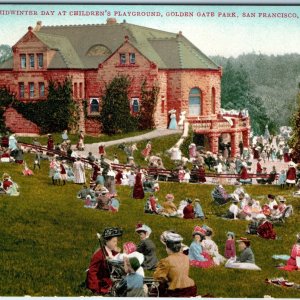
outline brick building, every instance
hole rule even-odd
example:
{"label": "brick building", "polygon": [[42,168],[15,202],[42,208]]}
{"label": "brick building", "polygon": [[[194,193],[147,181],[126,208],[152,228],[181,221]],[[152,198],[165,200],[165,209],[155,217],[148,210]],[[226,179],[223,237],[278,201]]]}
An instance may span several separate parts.
{"label": "brick building", "polygon": [[[226,118],[221,113],[220,93],[222,70],[180,33],[176,34],[126,23],[117,23],[115,19],[108,19],[106,24],[96,25],[44,26],[38,21],[35,28],[29,27],[27,32],[13,47],[13,57],[0,65],[0,85],[5,86],[15,93],[20,101],[41,101],[47,97],[47,85],[50,79],[62,82],[66,76],[70,76],[72,80],[74,98],[81,106],[80,128],[86,132],[94,134],[99,133],[100,125],[93,117],[99,113],[101,98],[105,89],[105,84],[111,81],[115,76],[123,74],[130,76],[132,82],[129,93],[130,105],[133,113],[140,109],[141,84],[146,77],[148,86],[158,84],[160,88],[155,116],[155,123],[157,128],[167,128],[169,120],[169,110],[176,109],[177,118],[182,111],[186,111],[187,120],[191,123],[195,132],[204,136],[206,142],[214,153],[218,151],[218,139],[223,134],[230,134],[233,156],[241,139],[244,143],[244,146],[248,146],[250,128],[249,118],[238,115],[231,115]],[[15,132],[39,133],[38,127],[25,119],[10,108],[6,113],[6,123]],[[88,117],[84,116],[82,105],[83,98],[88,101]]]}

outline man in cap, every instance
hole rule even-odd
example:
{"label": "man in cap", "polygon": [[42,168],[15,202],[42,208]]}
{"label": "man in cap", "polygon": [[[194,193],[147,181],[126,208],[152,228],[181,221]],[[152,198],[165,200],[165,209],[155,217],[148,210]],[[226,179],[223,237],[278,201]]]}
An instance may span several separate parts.
{"label": "man in cap", "polygon": [[110,270],[107,258],[113,259],[117,255],[119,251],[118,246],[117,248],[118,237],[122,236],[122,230],[118,228],[113,227],[109,227],[104,230],[102,236],[98,235],[101,239],[101,246],[95,252],[92,257],[87,274],[86,281],[86,287],[96,294],[105,295],[109,293],[111,289],[113,283],[110,277]]}

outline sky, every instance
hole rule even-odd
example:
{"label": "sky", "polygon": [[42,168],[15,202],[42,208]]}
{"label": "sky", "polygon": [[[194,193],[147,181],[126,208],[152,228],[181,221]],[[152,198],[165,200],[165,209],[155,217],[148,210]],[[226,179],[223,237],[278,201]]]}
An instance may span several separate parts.
{"label": "sky", "polygon": [[[203,52],[210,56],[219,55],[227,57],[236,57],[241,54],[252,53],[260,53],[270,55],[279,55],[289,53],[300,53],[300,6],[240,6],[236,5],[228,6],[180,5],[108,5],[100,4],[86,5],[66,4],[60,5],[0,4],[0,44],[14,45],[27,31],[28,26],[34,27],[37,21],[41,21],[46,26],[55,25],[100,24],[106,23],[107,17],[114,17],[121,23],[125,18],[126,22],[176,33],[182,31],[183,35],[187,38]],[[89,13],[97,11],[103,12],[105,16],[74,16],[75,11]],[[30,11],[37,15],[11,15],[11,10],[18,11]],[[159,16],[133,16],[128,13],[145,13],[152,12]],[[58,15],[65,10],[65,14]]]}

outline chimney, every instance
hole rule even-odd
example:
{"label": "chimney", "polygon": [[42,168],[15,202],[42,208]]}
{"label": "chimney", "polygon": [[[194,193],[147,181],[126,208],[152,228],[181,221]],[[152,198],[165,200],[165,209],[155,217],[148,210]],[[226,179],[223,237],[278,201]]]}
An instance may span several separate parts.
{"label": "chimney", "polygon": [[127,35],[124,36],[125,42],[128,42],[129,38],[129,36]]}
{"label": "chimney", "polygon": [[116,18],[107,18],[106,24],[108,25],[112,25],[117,23],[117,22]]}
{"label": "chimney", "polygon": [[179,30],[179,34],[178,32],[177,37],[182,36],[183,35],[181,30],[180,32]]}
{"label": "chimney", "polygon": [[34,27],[29,26],[28,29],[29,32],[32,32],[33,28]]}
{"label": "chimney", "polygon": [[33,31],[37,32],[41,29],[42,25],[42,21],[37,21],[35,28],[34,27]]}

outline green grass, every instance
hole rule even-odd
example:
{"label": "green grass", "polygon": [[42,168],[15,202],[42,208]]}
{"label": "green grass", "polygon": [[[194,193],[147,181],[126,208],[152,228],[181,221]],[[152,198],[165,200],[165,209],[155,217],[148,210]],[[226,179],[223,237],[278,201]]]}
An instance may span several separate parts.
{"label": "green grass", "polygon": [[[147,133],[153,130],[145,130],[143,131],[137,131],[124,134],[116,134],[111,136],[103,134],[100,134],[97,136],[86,135],[84,140],[85,144],[96,143],[106,142],[124,138],[131,137]],[[32,143],[34,137],[18,136],[18,141],[26,143]],[[52,135],[55,143],[61,143],[62,141],[61,133],[53,133]],[[70,139],[72,144],[76,144],[78,141],[78,134],[68,134],[69,139]],[[37,137],[38,141],[43,145],[47,145],[47,135],[42,135]]]}
{"label": "green grass", "polygon": [[[180,139],[181,135],[179,134],[174,134],[172,135],[151,139],[152,145],[152,155],[160,155],[166,169],[171,169],[174,167],[174,163],[171,161],[170,156],[166,154],[166,151],[176,144],[176,142]],[[138,150],[134,152],[134,160],[136,164],[147,168],[147,162],[145,162],[144,158],[141,153],[141,152],[145,147],[148,141],[144,140],[136,143]],[[112,160],[115,153],[116,153],[119,159],[120,163],[126,163],[127,156],[123,150],[118,149],[118,145],[114,145],[116,146],[111,146],[106,148],[107,157]],[[130,143],[126,143],[126,145],[130,145]]]}
{"label": "green grass", "polygon": [[[53,186],[48,175],[48,162],[42,161],[42,171],[37,171],[34,177],[25,177],[21,175],[22,167],[16,164],[0,164],[0,176],[5,172],[9,172],[14,180],[19,184],[21,193],[19,197],[0,196],[0,296],[21,296],[25,295],[38,296],[73,296],[90,295],[89,291],[79,286],[85,279],[85,273],[92,254],[97,247],[96,232],[103,230],[105,226],[120,226],[125,230],[118,246],[127,241],[139,242],[138,236],[133,232],[137,221],[143,221],[151,227],[153,232],[151,237],[156,245],[159,259],[166,256],[165,248],[159,241],[160,234],[165,230],[174,229],[184,236],[184,243],[190,244],[192,240],[191,234],[195,225],[202,225],[203,221],[175,219],[143,214],[144,200],[134,200],[130,198],[131,190],[127,187],[117,187],[121,205],[118,214],[84,208],[81,200],[76,199],[76,193],[81,187],[70,183],[65,186]],[[275,265],[279,262],[272,259],[272,254],[289,254],[291,247],[295,241],[295,235],[299,228],[299,198],[291,198],[291,191],[286,190],[282,191],[277,186],[246,186],[246,192],[255,197],[270,193],[286,195],[288,203],[293,203],[295,214],[283,225],[275,228],[280,240],[268,241],[255,236],[251,236],[253,250],[255,254],[257,264],[263,271],[253,271],[233,270],[218,267],[207,270],[191,268],[190,275],[196,281],[199,294],[211,294],[216,297],[262,297],[266,295],[283,298],[299,298],[299,291],[271,286],[264,283],[265,278],[284,276],[291,281],[300,282],[299,272],[287,272],[276,269]],[[213,186],[190,184],[161,183],[161,189],[158,195],[161,204],[167,193],[174,193],[176,205],[185,197],[199,198],[208,217],[204,222],[215,230],[214,239],[219,246],[220,253],[223,254],[227,231],[234,231],[238,237],[245,236],[247,221],[229,221],[218,218],[214,214],[224,211],[227,207],[216,207],[212,204],[210,194]],[[32,167],[33,157],[26,156],[27,164]],[[225,187],[230,193],[235,187]]]}

